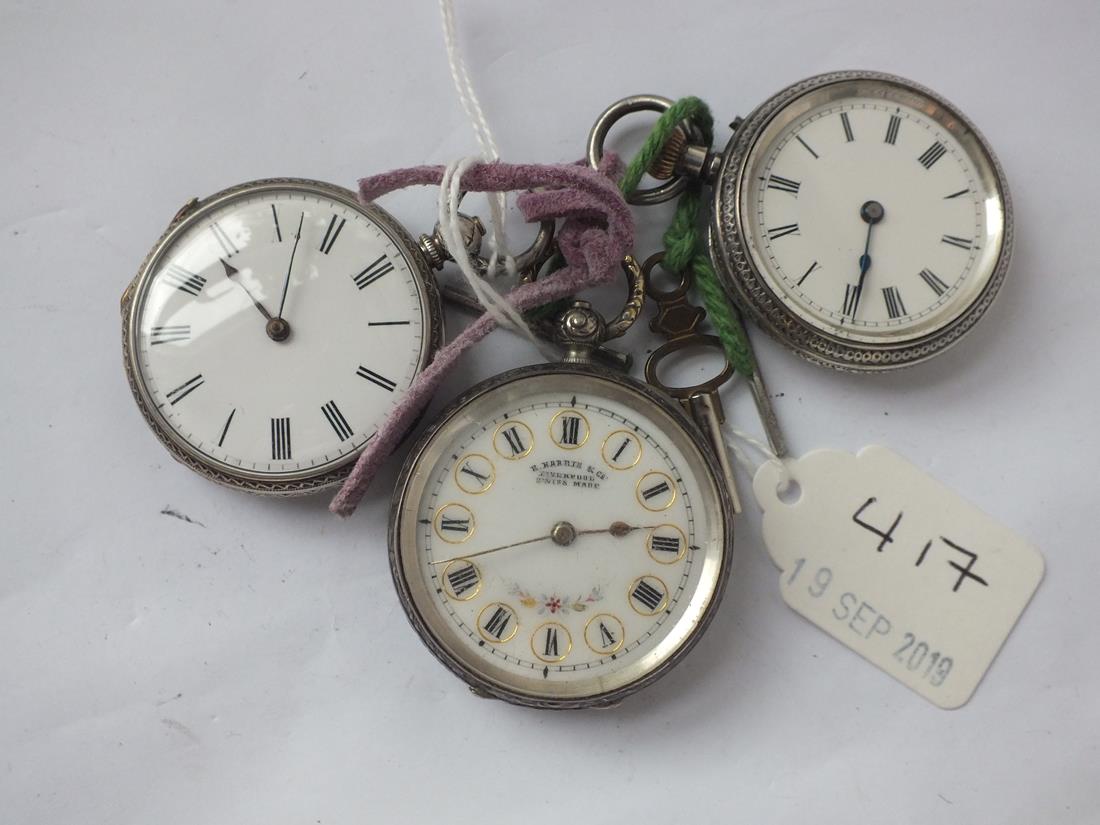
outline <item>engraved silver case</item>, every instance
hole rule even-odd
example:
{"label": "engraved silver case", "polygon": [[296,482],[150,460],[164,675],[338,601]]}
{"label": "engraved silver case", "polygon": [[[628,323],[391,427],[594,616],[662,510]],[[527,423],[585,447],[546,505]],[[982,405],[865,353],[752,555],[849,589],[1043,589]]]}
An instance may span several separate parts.
{"label": "engraved silver case", "polygon": [[383,229],[405,254],[422,295],[428,323],[417,371],[429,364],[443,338],[443,318],[437,286],[426,261],[415,240],[389,213],[374,205],[362,205],[351,190],[318,181],[294,178],[274,178],[245,183],[220,191],[201,201],[191,201],[180,210],[144,260],[137,274],[124,291],[121,302],[124,365],[129,387],[148,426],[175,459],[202,476],[224,486],[252,493],[273,496],[294,496],[308,494],[337,486],[348,474],[364,447],[349,454],[338,466],[283,475],[277,478],[244,470],[232,470],[213,462],[181,438],[161,418],[140,377],[135,355],[143,299],[165,254],[180,235],[196,222],[231,201],[270,191],[295,191],[327,197],[360,212]]}
{"label": "engraved silver case", "polygon": [[[713,216],[709,234],[711,255],[727,293],[763,329],[799,355],[817,364],[848,371],[872,372],[896,369],[926,360],[950,347],[977,323],[996,297],[1009,266],[1013,241],[1013,216],[1008,188],[1000,164],[977,128],[954,106],[935,93],[915,83],[887,74],[864,71],[847,71],[819,75],[789,86],[759,106],[735,131],[723,153],[714,188]],[[745,237],[741,202],[748,161],[757,142],[767,133],[773,134],[815,106],[854,96],[880,98],[916,106],[957,139],[977,164],[977,174],[1000,198],[1003,223],[998,234],[1000,246],[994,266],[983,288],[959,316],[933,332],[903,342],[871,343],[851,341],[824,333],[796,315],[768,285],[752,258]]]}
{"label": "engraved silver case", "polygon": [[[621,374],[592,364],[547,364],[524,367],[500,374],[468,390],[444,410],[436,422],[418,440],[400,473],[391,507],[389,546],[391,570],[399,599],[414,629],[436,658],[480,696],[498,698],[514,704],[541,709],[573,709],[612,706],[657,680],[686,656],[714,617],[729,578],[733,547],[733,508],[729,494],[720,482],[721,474],[707,441],[675,402],[650,387]],[[717,564],[701,581],[695,593],[708,589],[702,617],[693,623],[682,617],[682,637],[672,652],[654,663],[654,651],[608,678],[588,680],[607,689],[586,691],[566,684],[567,689],[555,692],[522,690],[493,675],[494,667],[464,652],[462,646],[447,644],[448,629],[434,611],[420,609],[432,596],[417,569],[416,533],[418,503],[429,481],[429,473],[458,431],[469,424],[468,408],[488,395],[502,395],[504,404],[524,398],[517,381],[541,376],[540,388],[557,380],[571,392],[585,391],[596,397],[627,399],[637,408],[644,407],[665,435],[685,452],[706,491],[707,505],[715,508],[721,527]]]}

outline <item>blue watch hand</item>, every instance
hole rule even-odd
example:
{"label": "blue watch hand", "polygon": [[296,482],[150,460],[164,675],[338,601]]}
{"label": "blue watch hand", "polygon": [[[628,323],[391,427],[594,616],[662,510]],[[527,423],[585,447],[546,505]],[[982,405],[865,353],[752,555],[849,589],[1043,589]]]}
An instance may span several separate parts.
{"label": "blue watch hand", "polygon": [[866,278],[872,263],[869,253],[870,243],[873,227],[884,218],[885,211],[883,206],[877,201],[871,200],[864,203],[860,210],[860,216],[868,225],[864,252],[859,259],[859,279],[857,284],[855,297],[851,315],[854,321],[857,312]]}

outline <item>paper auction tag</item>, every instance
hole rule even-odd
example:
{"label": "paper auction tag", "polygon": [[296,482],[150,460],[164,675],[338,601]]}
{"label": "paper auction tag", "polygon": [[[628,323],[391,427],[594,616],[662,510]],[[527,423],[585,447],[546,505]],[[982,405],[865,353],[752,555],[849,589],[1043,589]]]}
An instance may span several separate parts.
{"label": "paper auction tag", "polygon": [[784,462],[799,490],[779,496],[784,471],[774,462],[762,464],[754,479],[754,493],[764,512],[763,535],[772,559],[781,569],[782,597],[793,609],[886,672],[941,708],[957,708],[968,701],[1042,579],[1045,564],[1037,549],[885,446],[868,446],[856,454],[824,449]]}

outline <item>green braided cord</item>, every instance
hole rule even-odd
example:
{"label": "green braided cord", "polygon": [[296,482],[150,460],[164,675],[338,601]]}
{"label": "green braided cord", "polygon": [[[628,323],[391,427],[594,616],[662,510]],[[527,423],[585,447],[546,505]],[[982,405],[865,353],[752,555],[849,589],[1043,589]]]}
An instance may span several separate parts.
{"label": "green braided cord", "polygon": [[[755,362],[750,344],[738,314],[729,301],[717,279],[699,229],[699,217],[702,201],[701,185],[696,181],[690,185],[680,198],[672,222],[664,235],[665,257],[662,265],[669,272],[682,272],[690,268],[706,309],[732,367],[748,379],[754,372]],[[660,116],[639,152],[629,163],[620,184],[621,191],[628,195],[636,190],[641,180],[678,124],[687,119],[700,129],[704,141],[709,145],[713,139],[713,118],[706,104],[697,97],[686,97],[678,100]]]}

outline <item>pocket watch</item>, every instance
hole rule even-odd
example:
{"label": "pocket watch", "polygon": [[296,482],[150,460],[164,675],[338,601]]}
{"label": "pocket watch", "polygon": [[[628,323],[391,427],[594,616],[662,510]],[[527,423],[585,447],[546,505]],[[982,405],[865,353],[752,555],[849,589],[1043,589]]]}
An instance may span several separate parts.
{"label": "pocket watch", "polygon": [[442,317],[428,257],[397,221],[377,206],[360,204],[352,192],[325,183],[296,179],[269,179],[236,186],[182,208],[150,253],[122,298],[124,361],[131,390],[150,428],[175,458],[207,478],[238,489],[276,495],[304,493],[338,484],[414,376],[429,362],[442,337]]}
{"label": "pocket watch", "polygon": [[[656,165],[675,179],[642,194],[638,202],[657,202],[681,191],[693,175],[713,185],[713,211],[709,236],[712,258],[728,294],[758,325],[800,355],[816,363],[846,370],[881,371],[918,363],[950,347],[985,314],[1005,278],[1012,247],[1012,212],[1006,180],[997,159],[978,130],[958,109],[933,92],[907,80],[876,72],[852,71],[820,75],[791,85],[763,103],[745,119],[732,122],[733,134],[721,154],[695,142],[700,136],[682,128]],[[590,138],[589,154],[598,153],[610,124],[627,111],[668,108],[666,98],[639,96],[616,103],[601,116]]]}
{"label": "pocket watch", "polygon": [[712,618],[728,578],[733,541],[731,500],[713,446],[670,397],[615,370],[591,362],[591,344],[625,331],[623,316],[605,327],[590,306],[580,301],[564,313],[558,326],[567,349],[566,362],[519,368],[478,384],[455,401],[417,442],[400,475],[391,512],[389,539],[391,567],[399,598],[415,630],[436,657],[480,695],[538,708],[573,708],[611,705],[654,681],[684,657]]}

